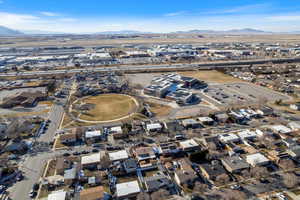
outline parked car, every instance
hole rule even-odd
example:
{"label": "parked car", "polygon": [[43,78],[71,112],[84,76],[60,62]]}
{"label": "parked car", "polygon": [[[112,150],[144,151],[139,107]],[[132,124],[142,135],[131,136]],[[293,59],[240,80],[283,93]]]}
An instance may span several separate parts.
{"label": "parked car", "polygon": [[35,191],[37,191],[39,188],[40,187],[38,183],[35,183],[33,186],[32,190]]}
{"label": "parked car", "polygon": [[80,153],[82,154],[87,154],[91,152],[85,150]]}
{"label": "parked car", "polygon": [[79,155],[82,153],[78,152],[74,152],[73,155],[76,155],[74,156]]}
{"label": "parked car", "polygon": [[94,149],[93,148],[92,152],[96,153],[100,151],[98,149]]}
{"label": "parked car", "polygon": [[66,157],[70,156],[70,154],[68,153],[64,153],[63,156]]}

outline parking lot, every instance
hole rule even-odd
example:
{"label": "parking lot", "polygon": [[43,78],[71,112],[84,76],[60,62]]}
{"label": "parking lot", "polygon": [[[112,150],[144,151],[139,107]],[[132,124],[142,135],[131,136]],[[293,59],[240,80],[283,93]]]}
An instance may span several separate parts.
{"label": "parking lot", "polygon": [[228,105],[248,103],[249,104],[253,104],[261,102],[269,101],[274,102],[278,100],[287,100],[290,98],[285,95],[262,87],[247,83],[233,83],[231,84],[217,84],[211,85],[206,89],[204,90],[203,94],[211,98],[211,103],[223,105],[228,106]]}

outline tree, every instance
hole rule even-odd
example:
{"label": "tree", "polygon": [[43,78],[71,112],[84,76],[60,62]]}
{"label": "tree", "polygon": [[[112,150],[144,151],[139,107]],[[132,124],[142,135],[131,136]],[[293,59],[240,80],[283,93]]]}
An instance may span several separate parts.
{"label": "tree", "polygon": [[165,199],[169,196],[169,192],[167,190],[163,189],[159,189],[158,191],[152,193],[151,195],[151,199],[154,200],[160,200]]}
{"label": "tree", "polygon": [[227,189],[223,191],[219,194],[223,197],[224,200],[242,200],[246,199],[246,197],[245,193],[241,192],[242,191],[234,190]]}
{"label": "tree", "polygon": [[208,189],[208,185],[202,183],[198,181],[197,180],[194,184],[193,191],[193,193],[202,193]]}
{"label": "tree", "polygon": [[225,184],[229,183],[230,179],[230,177],[226,174],[224,173],[216,177],[216,182],[218,182],[220,184]]}
{"label": "tree", "polygon": [[278,164],[282,169],[291,169],[295,168],[295,165],[293,161],[291,160],[283,159],[285,160],[280,160]]}
{"label": "tree", "polygon": [[261,167],[257,166],[253,168],[250,170],[250,175],[253,177],[259,178],[263,178],[267,176],[268,176],[269,173],[268,172],[266,168],[265,167]]}
{"label": "tree", "polygon": [[139,200],[150,200],[151,198],[149,194],[145,192],[141,192],[137,195],[136,199]]}
{"label": "tree", "polygon": [[106,155],[102,157],[101,162],[101,167],[104,169],[106,169],[110,167],[111,163],[111,162],[108,156]]}
{"label": "tree", "polygon": [[295,175],[291,173],[285,173],[287,174],[283,174],[283,181],[284,185],[288,188],[293,188],[297,186],[298,184],[298,180],[296,176],[297,175]]}

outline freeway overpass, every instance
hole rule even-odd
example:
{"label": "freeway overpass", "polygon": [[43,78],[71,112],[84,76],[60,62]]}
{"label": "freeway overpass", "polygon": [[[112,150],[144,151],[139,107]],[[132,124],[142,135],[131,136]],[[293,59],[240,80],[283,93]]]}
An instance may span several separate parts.
{"label": "freeway overpass", "polygon": [[295,58],[290,58],[268,59],[249,60],[233,61],[228,61],[199,63],[183,64],[174,64],[152,65],[132,65],[130,66],[126,65],[106,67],[91,67],[81,68],[66,70],[59,70],[37,71],[16,72],[6,73],[0,73],[0,77],[13,77],[18,76],[22,77],[29,76],[37,76],[58,75],[73,74],[77,73],[98,72],[104,72],[119,71],[127,73],[140,72],[170,71],[200,69],[218,69],[234,67],[245,67],[245,65],[262,64],[269,63],[271,62],[275,64],[286,63],[295,63],[300,62],[300,56]]}

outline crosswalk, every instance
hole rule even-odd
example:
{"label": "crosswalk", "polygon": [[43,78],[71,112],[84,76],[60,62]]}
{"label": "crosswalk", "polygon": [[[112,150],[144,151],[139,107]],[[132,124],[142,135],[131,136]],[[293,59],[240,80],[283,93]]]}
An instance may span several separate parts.
{"label": "crosswalk", "polygon": [[7,193],[3,193],[1,194],[0,195],[0,200],[11,200],[11,199],[8,195]]}

